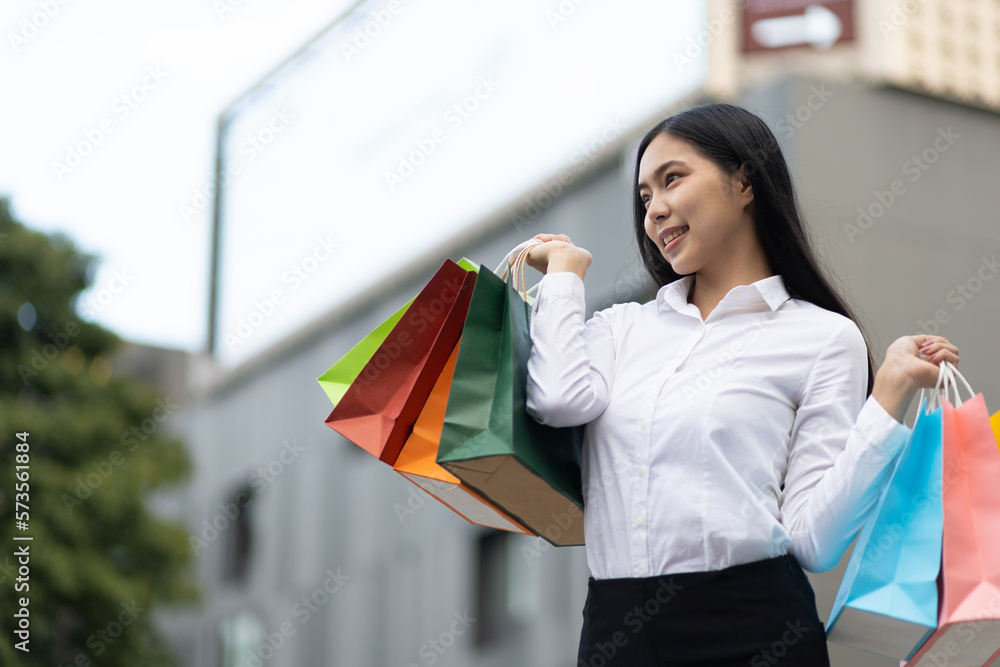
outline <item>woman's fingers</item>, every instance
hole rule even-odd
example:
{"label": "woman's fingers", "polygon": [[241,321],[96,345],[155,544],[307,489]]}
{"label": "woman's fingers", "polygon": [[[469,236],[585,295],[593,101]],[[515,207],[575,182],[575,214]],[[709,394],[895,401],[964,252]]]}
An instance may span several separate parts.
{"label": "woman's fingers", "polygon": [[561,241],[569,243],[573,243],[567,235],[562,234],[541,233],[532,238],[541,240],[545,242],[552,241]]}
{"label": "woman's fingers", "polygon": [[918,352],[920,357],[936,365],[946,361],[958,366],[958,348],[950,343],[944,336],[914,336],[914,341],[918,347]]}
{"label": "woman's fingers", "polygon": [[939,364],[944,361],[948,361],[949,362],[957,367],[959,363],[959,356],[955,351],[948,349],[939,349],[921,353],[927,357],[927,360],[935,364]]}
{"label": "woman's fingers", "polygon": [[543,233],[532,237],[544,242],[531,247],[526,257],[527,264],[544,274],[548,272],[550,259],[554,256],[558,258],[558,270],[571,270],[566,268],[567,252],[571,258],[570,264],[574,266],[573,270],[582,276],[578,269],[583,264],[582,272],[593,262],[590,253],[585,249],[574,245],[568,235]]}
{"label": "woman's fingers", "polygon": [[558,235],[538,234],[535,238],[543,241],[542,244],[532,246],[527,250],[526,261],[528,265],[544,274],[547,272],[547,267],[549,259],[549,252],[552,247],[547,244],[552,241],[559,241]]}
{"label": "woman's fingers", "polygon": [[945,360],[957,366],[959,362],[959,352],[957,347],[949,342],[946,338],[935,336],[924,336],[922,341],[918,342],[920,355],[924,357],[929,361],[935,364],[939,364]]}
{"label": "woman's fingers", "polygon": [[902,415],[918,388],[933,388],[937,383],[940,371],[940,363],[946,361],[958,365],[958,348],[942,336],[934,336],[919,334],[900,337],[887,348],[885,360],[877,373],[872,394],[898,421],[902,422]]}

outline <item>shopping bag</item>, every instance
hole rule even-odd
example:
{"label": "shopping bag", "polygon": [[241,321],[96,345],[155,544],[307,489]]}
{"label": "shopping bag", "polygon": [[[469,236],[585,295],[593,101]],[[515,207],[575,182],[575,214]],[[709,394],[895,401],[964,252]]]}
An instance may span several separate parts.
{"label": "shopping bag", "polygon": [[[367,335],[317,379],[334,407],[338,404],[350,385],[355,382],[362,371],[412,304],[415,296]],[[464,257],[457,264],[468,271],[478,271],[478,266]]]}
{"label": "shopping bag", "polygon": [[407,311],[414,299],[411,299],[358,343],[317,379],[326,394],[334,406],[338,404],[350,385],[354,382],[385,340],[391,331]]}
{"label": "shopping bag", "polygon": [[931,410],[927,400],[922,400],[909,442],[897,461],[896,466],[870,517],[859,535],[827,624],[828,640],[900,659],[909,658],[937,626],[938,604],[938,576],[940,571],[942,544],[942,510],[941,487],[942,461],[942,411],[939,406]]}
{"label": "shopping bag", "polygon": [[396,459],[393,469],[464,518],[472,523],[511,532],[533,535],[533,533],[472,489],[437,463],[436,458],[455,366],[461,340],[456,345],[425,403],[423,408],[414,425],[413,430]]}
{"label": "shopping bag", "polygon": [[[935,667],[944,664],[954,667],[978,667],[994,663],[1000,656],[1000,456],[983,395],[977,394],[962,403],[956,384],[952,403],[944,398],[942,408],[943,440],[943,551],[941,585],[942,595],[937,629],[907,664],[911,667]],[[973,393],[959,373],[949,363],[950,371]]]}
{"label": "shopping bag", "polygon": [[463,331],[438,451],[438,463],[536,533],[555,545],[578,545],[584,542],[580,461],[583,427],[555,428],[539,424],[526,412],[527,363],[531,348],[528,325],[531,308],[514,288],[514,272],[506,281],[484,270],[477,280]]}
{"label": "shopping bag", "polygon": [[1000,447],[1000,410],[990,418],[992,428],[995,437]]}
{"label": "shopping bag", "polygon": [[447,260],[410,304],[404,316],[399,319],[335,406],[326,421],[329,426],[353,442],[390,465],[394,462],[435,382],[460,335],[477,274]]}

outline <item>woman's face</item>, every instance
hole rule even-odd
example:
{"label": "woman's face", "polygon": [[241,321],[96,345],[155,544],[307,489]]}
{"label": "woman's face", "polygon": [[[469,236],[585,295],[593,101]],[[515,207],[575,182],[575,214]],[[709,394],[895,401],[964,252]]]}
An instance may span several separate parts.
{"label": "woman's face", "polygon": [[638,191],[646,209],[644,225],[647,234],[676,273],[683,275],[707,271],[731,261],[739,261],[749,249],[758,247],[752,216],[753,192],[742,168],[731,175],[723,172],[712,161],[698,153],[690,143],[667,134],[660,134],[652,140],[641,158],[639,168]]}

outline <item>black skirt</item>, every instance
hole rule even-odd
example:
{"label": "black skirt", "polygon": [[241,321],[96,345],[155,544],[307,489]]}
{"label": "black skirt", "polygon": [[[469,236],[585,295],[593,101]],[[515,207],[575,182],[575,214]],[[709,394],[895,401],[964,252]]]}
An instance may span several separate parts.
{"label": "black skirt", "polygon": [[714,571],[676,574],[644,578],[590,580],[578,657],[578,667],[774,667],[829,667],[825,632],[817,613],[813,590],[797,561],[788,555]]}

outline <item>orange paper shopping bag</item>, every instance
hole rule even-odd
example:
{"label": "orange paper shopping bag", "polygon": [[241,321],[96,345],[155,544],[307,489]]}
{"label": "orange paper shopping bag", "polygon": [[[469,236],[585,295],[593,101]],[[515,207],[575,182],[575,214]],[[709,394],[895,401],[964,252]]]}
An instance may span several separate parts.
{"label": "orange paper shopping bag", "polygon": [[[938,627],[908,663],[907,667],[991,667],[1000,656],[1000,453],[983,396],[979,393],[962,403],[955,387],[954,405],[946,400],[942,401],[943,433],[943,472],[942,479],[943,521],[942,591]],[[952,366],[949,370],[968,387]]]}
{"label": "orange paper shopping bag", "polygon": [[436,458],[460,342],[456,345],[429,395],[408,439],[403,446],[393,467],[396,471],[464,518],[474,524],[530,535],[535,534],[488,501],[438,464]]}

